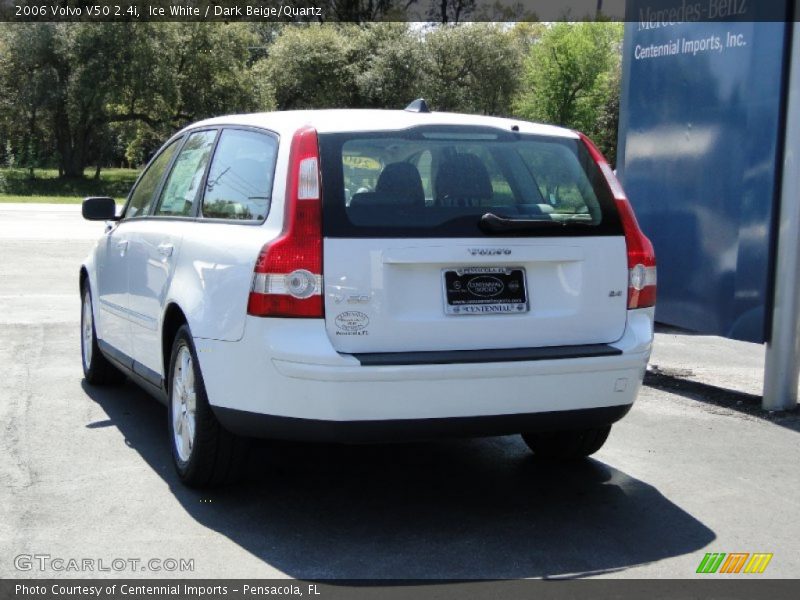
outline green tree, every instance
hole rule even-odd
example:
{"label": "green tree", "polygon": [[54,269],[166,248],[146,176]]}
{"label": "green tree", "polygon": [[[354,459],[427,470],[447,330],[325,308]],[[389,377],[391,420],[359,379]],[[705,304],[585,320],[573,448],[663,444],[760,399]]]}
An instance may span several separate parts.
{"label": "green tree", "polygon": [[259,82],[251,60],[253,52],[259,49],[261,42],[256,31],[247,24],[162,23],[155,26],[147,24],[144,44],[137,48],[131,39],[129,56],[125,59],[124,76],[115,85],[115,102],[109,104],[109,122],[120,124],[117,128],[127,140],[126,157],[138,163],[144,161],[168,134],[192,121],[216,115],[272,109],[274,105],[271,88]]}
{"label": "green tree", "polygon": [[413,30],[405,23],[376,23],[360,26],[351,24],[286,26],[272,45],[264,65],[255,69],[273,86],[277,105],[281,109],[348,107],[402,108],[415,98],[422,96],[429,100],[434,109],[492,114],[509,114],[519,82],[522,54],[518,38],[500,26],[492,24],[442,25],[425,32]]}
{"label": "green tree", "polygon": [[605,82],[606,88],[604,95],[605,101],[598,107],[597,117],[593,126],[587,132],[598,146],[612,166],[616,166],[619,122],[621,79],[621,66],[619,60]]}
{"label": "green tree", "polygon": [[419,35],[410,30],[408,24],[391,22],[369,24],[360,28],[359,34],[354,38],[354,72],[357,92],[355,100],[358,106],[380,108],[404,108],[411,101],[422,94],[422,84],[420,80],[420,73],[424,63],[424,48]]}
{"label": "green tree", "polygon": [[325,25],[311,24],[285,27],[270,49],[268,57],[260,73],[270,81],[274,89],[276,105],[280,110],[350,106],[357,94],[355,71],[352,64],[355,47],[353,39],[354,26],[329,24]]}
{"label": "green tree", "polygon": [[45,124],[46,108],[53,103],[55,72],[48,63],[48,57],[52,54],[53,38],[53,28],[45,24],[24,25],[17,28],[8,23],[0,24],[0,124],[6,137],[5,152],[7,157],[14,157],[13,162],[17,165],[32,169],[38,165],[30,160],[33,156],[39,157],[47,153],[46,148],[52,140],[52,130],[49,123]]}
{"label": "green tree", "polygon": [[435,109],[499,115],[509,114],[519,85],[522,58],[519,45],[514,37],[500,25],[486,23],[458,25],[441,25],[425,35],[424,46],[424,93]]}
{"label": "green tree", "polygon": [[516,112],[524,118],[592,131],[601,106],[607,103],[610,90],[610,81],[619,63],[619,49],[622,37],[622,25],[618,23],[598,22],[558,23],[544,31],[538,41],[532,45],[524,65],[524,88],[516,102]]}
{"label": "green tree", "polygon": [[58,23],[24,24],[0,24],[0,47],[14,50],[0,53],[0,105],[10,109],[3,121],[17,150],[25,149],[25,156],[34,156],[41,163],[42,148],[55,150],[60,172],[67,177],[80,177],[90,161],[101,161],[121,146],[119,139],[159,137],[193,120],[222,113],[254,110],[273,106],[268,87],[255,85],[249,66],[251,46],[257,43],[253,30],[246,24],[162,23]]}
{"label": "green tree", "polygon": [[176,39],[172,49],[173,53],[171,58],[176,100],[171,117],[174,124],[181,124],[189,120],[220,114],[241,112],[271,108],[272,98],[260,96],[254,88],[254,82],[248,67],[251,46],[256,45],[257,39],[245,24],[189,23],[177,24]]}
{"label": "green tree", "polygon": [[421,91],[420,72],[422,65],[422,42],[406,23],[389,22],[361,25],[348,24],[298,25],[286,26],[269,49],[267,58],[254,67],[259,82],[266,83],[272,87],[277,106],[281,109],[376,107],[374,108],[402,108]]}

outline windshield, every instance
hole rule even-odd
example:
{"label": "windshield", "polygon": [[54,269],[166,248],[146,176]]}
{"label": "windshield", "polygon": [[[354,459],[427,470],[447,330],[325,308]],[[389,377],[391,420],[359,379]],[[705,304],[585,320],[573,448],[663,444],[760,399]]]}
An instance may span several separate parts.
{"label": "windshield", "polygon": [[422,127],[398,132],[331,134],[320,136],[323,170],[326,235],[348,237],[418,237],[505,235],[564,235],[573,231],[581,235],[620,234],[618,219],[600,174],[579,140],[516,134],[511,132],[461,127],[457,128]]}

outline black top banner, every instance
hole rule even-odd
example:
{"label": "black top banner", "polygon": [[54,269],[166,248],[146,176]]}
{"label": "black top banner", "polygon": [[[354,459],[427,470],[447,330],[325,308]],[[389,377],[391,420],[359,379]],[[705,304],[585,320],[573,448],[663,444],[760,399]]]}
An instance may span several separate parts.
{"label": "black top banner", "polygon": [[793,13],[794,0],[215,0],[0,0],[0,21],[9,22],[239,22],[350,22],[397,21],[453,23],[459,22],[580,21],[602,20],[673,24],[677,22],[710,21],[787,21],[797,17]]}

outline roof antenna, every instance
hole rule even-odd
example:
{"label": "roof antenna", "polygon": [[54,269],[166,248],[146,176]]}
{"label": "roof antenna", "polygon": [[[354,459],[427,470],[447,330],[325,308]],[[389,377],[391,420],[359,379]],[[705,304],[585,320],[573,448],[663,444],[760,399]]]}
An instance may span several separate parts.
{"label": "roof antenna", "polygon": [[410,103],[404,110],[408,112],[427,113],[431,112],[426,102],[423,98],[419,98]]}

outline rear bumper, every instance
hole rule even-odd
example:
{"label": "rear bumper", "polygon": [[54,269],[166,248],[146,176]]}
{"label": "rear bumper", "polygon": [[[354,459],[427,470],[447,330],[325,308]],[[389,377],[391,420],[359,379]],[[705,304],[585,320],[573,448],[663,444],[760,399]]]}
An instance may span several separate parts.
{"label": "rear bumper", "polygon": [[274,439],[326,442],[365,443],[420,440],[447,437],[471,437],[507,435],[526,432],[592,428],[610,425],[626,415],[632,404],[567,411],[471,417],[345,421],[315,420],[268,415],[218,407],[213,410],[223,426],[242,435]]}
{"label": "rear bumper", "polygon": [[630,311],[624,337],[609,346],[613,351],[568,358],[542,356],[530,361],[523,356],[505,360],[491,359],[485,362],[376,364],[366,365],[353,355],[339,354],[333,349],[321,320],[248,318],[244,337],[236,343],[195,338],[198,355],[210,403],[223,424],[234,432],[255,436],[297,439],[358,440],[429,437],[443,435],[495,435],[538,429],[564,429],[608,424],[622,417],[634,401],[642,382],[652,343],[652,310]]}

